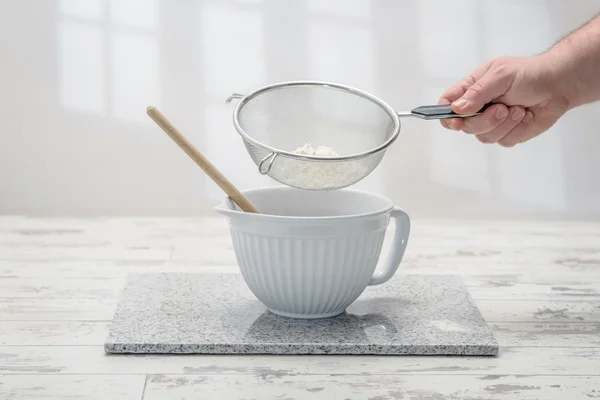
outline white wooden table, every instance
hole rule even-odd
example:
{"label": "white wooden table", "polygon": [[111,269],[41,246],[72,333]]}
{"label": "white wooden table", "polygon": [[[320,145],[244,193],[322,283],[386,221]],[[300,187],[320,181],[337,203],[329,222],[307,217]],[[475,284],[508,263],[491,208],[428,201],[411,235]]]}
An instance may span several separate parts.
{"label": "white wooden table", "polygon": [[453,273],[462,275],[487,321],[492,325],[502,348],[497,358],[456,357],[274,356],[142,356],[104,355],[102,344],[126,274],[139,271],[237,272],[226,224],[222,219],[164,218],[101,218],[77,219],[33,218],[0,216],[0,399],[232,399],[518,399],[577,399],[600,398],[600,223],[413,221],[413,230],[401,272],[425,274]]}

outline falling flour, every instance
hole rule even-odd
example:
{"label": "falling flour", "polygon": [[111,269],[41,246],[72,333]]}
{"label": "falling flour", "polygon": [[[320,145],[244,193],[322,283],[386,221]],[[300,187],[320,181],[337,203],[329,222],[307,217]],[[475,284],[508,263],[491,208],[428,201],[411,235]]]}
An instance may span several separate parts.
{"label": "falling flour", "polygon": [[[338,162],[316,161],[301,161],[287,158],[283,160],[281,167],[282,177],[288,185],[305,189],[324,189],[342,187],[348,186],[363,178],[368,172],[369,166],[360,161]],[[294,153],[302,155],[317,156],[326,158],[339,156],[338,152],[330,147],[320,146],[313,148],[309,142],[294,151]]]}

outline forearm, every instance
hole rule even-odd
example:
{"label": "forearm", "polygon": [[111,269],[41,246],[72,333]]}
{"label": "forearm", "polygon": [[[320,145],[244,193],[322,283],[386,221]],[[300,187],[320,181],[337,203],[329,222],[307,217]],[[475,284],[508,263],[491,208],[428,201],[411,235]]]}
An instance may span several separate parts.
{"label": "forearm", "polygon": [[599,15],[581,28],[560,41],[547,52],[540,56],[554,71],[554,76],[556,80],[557,90],[568,102],[570,108],[600,100],[600,17]]}

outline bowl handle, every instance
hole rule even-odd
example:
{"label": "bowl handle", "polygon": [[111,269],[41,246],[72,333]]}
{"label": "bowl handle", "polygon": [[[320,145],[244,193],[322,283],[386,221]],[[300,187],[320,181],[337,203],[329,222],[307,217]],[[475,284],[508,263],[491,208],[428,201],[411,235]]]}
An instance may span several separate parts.
{"label": "bowl handle", "polygon": [[368,285],[378,285],[387,282],[396,272],[402,260],[408,241],[410,230],[410,219],[407,213],[398,207],[395,207],[391,212],[390,217],[395,219],[395,231],[391,249],[387,258],[381,268],[377,268]]}

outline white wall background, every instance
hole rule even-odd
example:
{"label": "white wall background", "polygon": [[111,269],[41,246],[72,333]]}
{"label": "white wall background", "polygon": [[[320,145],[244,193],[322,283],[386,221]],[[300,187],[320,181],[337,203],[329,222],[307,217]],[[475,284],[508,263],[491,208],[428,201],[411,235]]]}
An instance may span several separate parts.
{"label": "white wall background", "polygon": [[[145,116],[146,105],[155,104],[241,189],[274,183],[258,174],[231,123],[232,108],[223,102],[233,92],[245,92],[273,82],[298,79],[330,80],[368,90],[399,110],[436,102],[443,89],[489,58],[501,55],[526,55],[539,53],[600,10],[600,2],[588,0],[423,0],[339,1],[231,0],[0,0],[0,212],[50,215],[209,214],[222,196],[217,187]],[[600,123],[600,104],[572,111],[549,132],[534,141],[510,150],[482,144],[467,135],[443,130],[436,121],[406,120],[400,137],[375,173],[357,186],[387,195],[415,215],[431,217],[600,218]]]}

